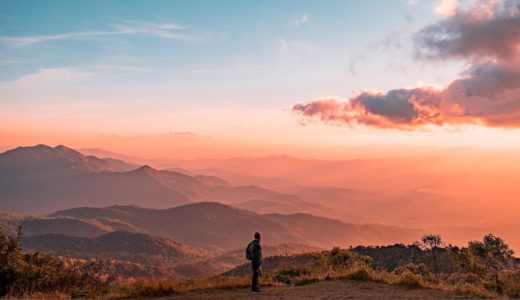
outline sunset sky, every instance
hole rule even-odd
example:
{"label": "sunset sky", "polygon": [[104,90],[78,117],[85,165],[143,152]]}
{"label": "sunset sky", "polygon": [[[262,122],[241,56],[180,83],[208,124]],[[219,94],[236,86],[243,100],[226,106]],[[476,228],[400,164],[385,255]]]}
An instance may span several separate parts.
{"label": "sunset sky", "polygon": [[183,158],[249,156],[285,153],[311,157],[341,156],[341,149],[370,146],[399,145],[450,147],[520,147],[520,14],[519,1],[473,0],[309,1],[26,1],[0,1],[0,150],[22,145],[63,144],[73,147],[98,147],[137,156]]}

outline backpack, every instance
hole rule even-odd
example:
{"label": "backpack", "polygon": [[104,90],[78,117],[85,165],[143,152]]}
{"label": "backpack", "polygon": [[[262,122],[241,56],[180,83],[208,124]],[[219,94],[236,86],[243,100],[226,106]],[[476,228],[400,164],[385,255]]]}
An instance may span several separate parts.
{"label": "backpack", "polygon": [[254,244],[253,242],[254,241],[250,242],[246,248],[246,259],[249,260],[253,260],[254,258]]}

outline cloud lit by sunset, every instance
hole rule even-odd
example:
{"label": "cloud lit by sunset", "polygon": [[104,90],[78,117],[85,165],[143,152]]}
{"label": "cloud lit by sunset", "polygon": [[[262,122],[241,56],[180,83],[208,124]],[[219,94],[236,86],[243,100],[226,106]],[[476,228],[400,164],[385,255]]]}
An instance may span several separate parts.
{"label": "cloud lit by sunset", "polygon": [[[442,126],[446,124],[475,124],[492,127],[520,127],[520,36],[517,31],[520,26],[520,9],[515,1],[478,1],[467,7],[456,7],[457,1],[441,1],[435,12],[443,11],[444,18],[422,28],[413,35],[416,59],[444,65],[452,59],[464,60],[469,66],[456,78],[440,90],[427,87],[392,89],[385,93],[363,92],[343,102],[318,98],[306,104],[295,104],[292,111],[306,118],[317,118],[325,122],[357,124],[386,128],[395,128],[410,129],[427,124]],[[445,12],[453,9],[453,13]]]}

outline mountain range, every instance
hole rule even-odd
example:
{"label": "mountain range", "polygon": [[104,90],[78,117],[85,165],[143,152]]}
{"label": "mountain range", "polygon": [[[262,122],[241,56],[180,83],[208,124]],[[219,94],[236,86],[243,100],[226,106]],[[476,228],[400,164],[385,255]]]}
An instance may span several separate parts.
{"label": "mountain range", "polygon": [[80,237],[70,235],[56,234],[49,234],[30,236],[25,237],[22,241],[22,246],[27,250],[33,250],[56,254],[61,256],[88,259],[93,258],[104,259],[114,259],[147,265],[159,266],[161,265],[166,267],[199,259],[204,258],[206,254],[205,251],[192,247],[186,246],[173,240],[145,234],[122,231],[114,231],[116,232],[107,233],[94,238]]}
{"label": "mountain range", "polygon": [[306,203],[297,196],[280,193],[253,185],[245,186],[233,186],[223,179],[214,176],[188,175],[176,171],[157,170],[146,165],[140,167],[118,160],[84,155],[79,152],[64,146],[51,147],[42,145],[31,147],[20,147],[0,154],[0,211],[34,214],[43,214],[62,209],[83,206],[96,206],[142,204],[152,208],[166,208],[201,201],[215,201],[232,204],[247,203],[251,201],[274,201],[283,207],[286,201],[292,209],[297,202],[315,213],[321,205]]}
{"label": "mountain range", "polygon": [[[338,245],[345,246],[363,244],[363,245],[399,242],[411,242],[421,234],[422,230],[388,226],[365,224],[361,225],[345,223],[337,220],[305,214],[284,215],[280,214],[259,214],[249,211],[235,208],[224,204],[212,202],[203,202],[164,209],[152,209],[133,206],[116,206],[101,208],[77,208],[56,212],[46,217],[62,220],[69,218],[81,221],[98,229],[103,228],[95,224],[101,224],[108,227],[115,225],[114,230],[125,230],[143,233],[169,238],[184,244],[212,250],[230,250],[244,247],[244,243],[248,242],[255,231],[263,232],[266,244],[275,245],[286,243],[295,243],[327,248]],[[91,229],[89,233],[95,230]]]}
{"label": "mountain range", "polygon": [[[339,161],[305,160],[285,156],[220,160],[175,161],[161,170],[142,164],[146,161],[112,154],[98,149],[89,151],[105,154],[102,159],[64,146],[37,145],[32,147],[19,147],[0,154],[0,228],[13,235],[20,225],[24,231],[23,245],[25,249],[51,253],[70,259],[104,259],[110,261],[119,272],[128,276],[159,277],[201,277],[217,275],[245,263],[243,250],[256,231],[262,231],[265,255],[284,255],[327,249],[336,246],[378,245],[413,242],[426,232],[440,233],[451,241],[475,239],[492,229],[516,245],[515,237],[519,226],[485,227],[454,226],[450,221],[468,218],[477,219],[481,212],[476,208],[466,209],[479,202],[478,198],[465,200],[456,193],[438,193],[452,190],[457,184],[449,182],[451,174],[445,179],[439,170],[454,170],[454,174],[470,163],[471,159],[460,162],[434,161],[437,165],[414,158]],[[453,181],[472,185],[476,179],[474,174]],[[494,171],[487,163],[479,167],[477,174]],[[403,224],[397,227],[382,224]],[[413,181],[413,186],[407,186],[407,181]]]}
{"label": "mountain range", "polygon": [[[120,231],[116,231],[93,238],[80,237],[61,234],[49,234],[30,236],[25,237],[22,241],[22,245],[26,251],[37,251],[54,254],[66,259],[102,260],[116,267],[121,277],[143,277],[147,278],[176,277],[196,278],[214,276],[231,269],[246,262],[243,249],[238,249],[221,252],[206,251],[199,248],[187,246],[173,240],[145,234]],[[264,245],[263,250],[264,256],[287,255],[321,250],[319,248],[297,244],[285,243],[275,246]]]}
{"label": "mountain range", "polygon": [[304,214],[284,215],[280,214],[259,214],[249,211],[235,208],[224,204],[211,202],[203,202],[166,209],[154,209],[131,206],[115,206],[100,208],[89,207],[75,208],[56,212],[44,217],[25,216],[4,214],[0,216],[0,225],[12,235],[18,226],[24,227],[24,235],[28,238],[45,235],[47,239],[59,236],[73,236],[78,238],[95,239],[110,233],[123,231],[165,238],[193,247],[208,251],[221,253],[226,251],[243,248],[256,230],[264,233],[264,243],[272,246],[286,243],[299,244],[322,248],[337,246],[384,244],[399,242],[408,243],[419,237],[423,230],[370,224],[351,224],[332,219]]}

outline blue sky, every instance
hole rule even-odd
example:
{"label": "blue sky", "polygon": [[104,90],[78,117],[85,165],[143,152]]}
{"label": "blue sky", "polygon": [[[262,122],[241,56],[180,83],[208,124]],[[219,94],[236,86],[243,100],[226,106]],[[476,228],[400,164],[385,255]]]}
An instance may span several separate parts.
{"label": "blue sky", "polygon": [[[283,97],[293,95],[288,103],[299,97],[311,97],[326,94],[348,94],[356,90],[368,88],[383,89],[398,85],[414,84],[417,79],[417,72],[421,72],[425,80],[442,81],[443,72],[427,70],[428,66],[416,66],[402,44],[400,48],[387,42],[406,43],[406,33],[436,17],[430,12],[434,2],[420,1],[415,5],[409,5],[406,0],[388,1],[107,1],[5,1],[0,4],[1,19],[0,24],[1,82],[11,81],[42,69],[65,68],[100,74],[100,81],[88,83],[98,87],[127,89],[130,83],[138,83],[144,87],[163,89],[184,95],[188,94],[198,101],[210,101],[208,94],[216,98],[248,102],[246,98],[275,105]],[[249,97],[254,93],[275,93],[281,95],[272,101]],[[116,76],[117,80],[107,83],[102,76]],[[303,83],[310,90],[294,93]],[[366,77],[386,80],[372,80],[367,86]],[[393,76],[388,79],[387,72],[392,72]],[[203,88],[208,92],[193,90]]]}

